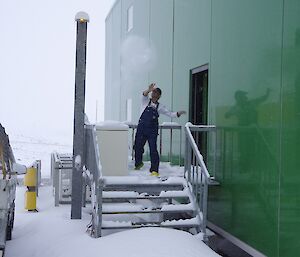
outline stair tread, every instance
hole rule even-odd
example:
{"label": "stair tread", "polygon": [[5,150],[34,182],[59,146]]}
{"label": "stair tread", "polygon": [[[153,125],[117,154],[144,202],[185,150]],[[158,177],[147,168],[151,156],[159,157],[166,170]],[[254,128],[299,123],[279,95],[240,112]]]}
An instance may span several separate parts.
{"label": "stair tread", "polygon": [[173,190],[171,191],[162,191],[159,195],[155,195],[146,193],[140,193],[133,191],[104,191],[102,197],[104,199],[156,199],[175,198],[189,198],[189,195],[186,189],[182,191],[180,190]]}
{"label": "stair tread", "polygon": [[153,185],[159,186],[164,185],[164,186],[173,185],[186,185],[186,180],[182,177],[165,177],[167,178],[152,177],[126,176],[104,176],[103,178],[105,186],[124,185]]}
{"label": "stair tread", "polygon": [[102,229],[122,229],[146,227],[170,227],[185,228],[196,227],[200,225],[200,221],[198,216],[189,219],[171,220],[160,222],[142,222],[138,223],[130,222],[110,221],[103,221],[102,224]]}
{"label": "stair tread", "polygon": [[186,204],[178,204],[174,205],[168,204],[164,205],[161,207],[146,207],[142,205],[127,203],[123,204],[111,204],[113,205],[104,204],[102,207],[102,213],[105,214],[119,214],[140,213],[164,213],[185,212],[194,212],[195,210],[194,206],[192,203]]}

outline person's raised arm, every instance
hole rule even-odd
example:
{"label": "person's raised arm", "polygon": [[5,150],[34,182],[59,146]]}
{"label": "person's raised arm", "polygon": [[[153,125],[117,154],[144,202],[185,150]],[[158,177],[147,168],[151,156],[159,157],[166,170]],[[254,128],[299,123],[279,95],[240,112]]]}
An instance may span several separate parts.
{"label": "person's raised arm", "polygon": [[155,84],[156,83],[151,83],[148,88],[148,90],[147,88],[144,92],[143,90],[143,94],[144,96],[148,96],[148,94],[154,90]]}

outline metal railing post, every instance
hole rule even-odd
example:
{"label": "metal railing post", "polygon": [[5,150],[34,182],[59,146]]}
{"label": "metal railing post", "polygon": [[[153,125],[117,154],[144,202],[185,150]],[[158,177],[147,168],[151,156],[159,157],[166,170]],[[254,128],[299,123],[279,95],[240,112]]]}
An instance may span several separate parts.
{"label": "metal railing post", "polygon": [[160,127],[160,149],[159,147],[160,151],[159,149],[160,157],[162,154],[162,127]]}
{"label": "metal railing post", "polygon": [[97,208],[98,208],[97,213],[98,222],[97,231],[97,237],[101,237],[102,235],[102,229],[101,231],[102,225],[102,209],[103,197],[102,199],[103,193],[104,182],[103,178],[99,178],[99,179],[97,194],[98,201],[96,202],[98,203]]}
{"label": "metal railing post", "polygon": [[132,156],[132,160],[134,160],[134,152],[135,154],[134,147],[135,143],[134,134],[135,129],[133,127],[132,129],[132,144],[131,149],[132,147],[132,154],[131,152]]}
{"label": "metal railing post", "polygon": [[54,166],[53,180],[54,192],[55,206],[59,206],[59,194],[60,190],[59,183],[59,172],[60,174],[59,165],[58,163],[55,159]]}
{"label": "metal railing post", "polygon": [[179,152],[180,150],[179,155],[179,166],[181,166],[181,156],[182,152],[181,154],[182,149],[181,151],[182,145],[182,130],[180,126],[180,141]]}
{"label": "metal railing post", "polygon": [[202,201],[203,209],[202,213],[203,213],[202,230],[203,236],[203,240],[205,241],[209,240],[207,238],[206,230],[207,222],[207,209],[208,193],[208,186],[207,181],[204,181],[203,199]]}
{"label": "metal railing post", "polygon": [[170,130],[170,143],[169,158],[169,162],[172,163],[172,146],[173,134],[172,127]]}
{"label": "metal railing post", "polygon": [[191,152],[192,150],[190,146],[189,145],[188,141],[188,137],[186,137],[186,141],[187,147],[186,152],[186,156],[187,170],[186,168],[188,175],[187,173],[188,177],[188,182],[191,182],[191,158],[192,160]]}

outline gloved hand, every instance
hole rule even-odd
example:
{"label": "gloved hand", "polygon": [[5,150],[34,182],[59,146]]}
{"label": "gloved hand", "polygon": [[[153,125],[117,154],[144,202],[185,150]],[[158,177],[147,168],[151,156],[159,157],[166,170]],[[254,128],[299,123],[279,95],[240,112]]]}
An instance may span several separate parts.
{"label": "gloved hand", "polygon": [[155,83],[151,83],[148,88],[148,91],[151,92],[153,91],[156,85]]}
{"label": "gloved hand", "polygon": [[177,113],[177,117],[179,117],[183,114],[186,114],[186,111],[178,111]]}

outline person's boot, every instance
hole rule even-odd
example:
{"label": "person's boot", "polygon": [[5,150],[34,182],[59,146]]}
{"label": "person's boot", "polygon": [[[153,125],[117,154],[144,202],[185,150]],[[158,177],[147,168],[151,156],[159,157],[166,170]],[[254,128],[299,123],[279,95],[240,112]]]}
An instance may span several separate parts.
{"label": "person's boot", "polygon": [[153,176],[158,177],[159,175],[159,173],[155,171],[151,171],[150,175]]}
{"label": "person's boot", "polygon": [[144,165],[144,164],[142,161],[141,163],[135,166],[134,170],[140,170]]}

